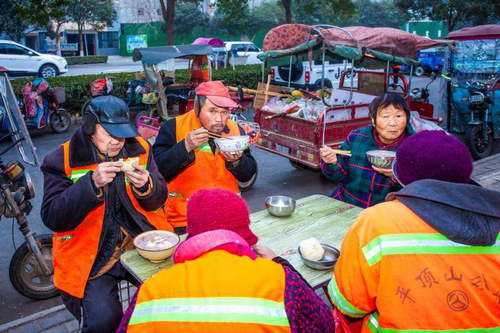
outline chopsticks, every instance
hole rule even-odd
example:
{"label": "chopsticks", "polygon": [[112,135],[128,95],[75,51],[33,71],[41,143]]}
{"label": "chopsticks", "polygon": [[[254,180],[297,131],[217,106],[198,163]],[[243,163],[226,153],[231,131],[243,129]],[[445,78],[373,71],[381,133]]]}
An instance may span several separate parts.
{"label": "chopsticks", "polygon": [[351,152],[350,151],[334,149],[330,148],[330,150],[334,153],[341,155],[350,156],[348,157],[352,156]]}
{"label": "chopsticks", "polygon": [[231,137],[224,137],[220,134],[212,132],[209,131],[208,134],[209,138],[215,139],[222,138],[233,140],[233,138]]}

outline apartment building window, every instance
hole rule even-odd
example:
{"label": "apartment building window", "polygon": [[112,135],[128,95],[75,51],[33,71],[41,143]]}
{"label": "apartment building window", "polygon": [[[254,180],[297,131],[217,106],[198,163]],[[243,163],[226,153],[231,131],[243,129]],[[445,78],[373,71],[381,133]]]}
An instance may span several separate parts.
{"label": "apartment building window", "polygon": [[112,48],[118,48],[119,46],[118,32],[99,32],[98,38],[99,42],[99,48],[103,49]]}
{"label": "apartment building window", "polygon": [[143,8],[139,8],[138,11],[138,16],[143,16],[144,14],[144,9]]}

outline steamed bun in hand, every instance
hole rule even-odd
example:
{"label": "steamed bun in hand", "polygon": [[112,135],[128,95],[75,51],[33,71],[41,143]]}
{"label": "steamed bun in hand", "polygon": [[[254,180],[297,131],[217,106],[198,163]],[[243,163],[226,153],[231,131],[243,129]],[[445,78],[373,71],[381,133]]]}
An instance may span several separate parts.
{"label": "steamed bun in hand", "polygon": [[305,240],[301,241],[300,246],[300,251],[303,257],[310,260],[314,260],[318,261],[322,259],[324,254],[324,249],[316,238],[312,238]]}

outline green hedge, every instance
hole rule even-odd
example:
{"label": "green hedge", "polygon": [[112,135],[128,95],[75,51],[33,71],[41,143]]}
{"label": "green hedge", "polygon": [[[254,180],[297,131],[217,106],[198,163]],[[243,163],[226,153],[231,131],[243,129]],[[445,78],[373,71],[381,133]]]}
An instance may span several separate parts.
{"label": "green hedge", "polygon": [[100,63],[107,63],[108,57],[109,56],[82,56],[84,57],[76,56],[69,56],[64,58],[68,61],[68,65],[91,64]]}
{"label": "green hedge", "polygon": [[[108,73],[110,74],[71,76],[61,76],[47,79],[51,87],[65,87],[66,95],[66,102],[61,106],[68,110],[72,115],[79,115],[81,108],[85,102],[91,98],[90,88],[91,84],[94,80],[108,76],[114,77],[113,81],[114,95],[121,98],[126,97],[127,83],[135,80],[135,73]],[[232,68],[213,70],[213,80],[222,80],[226,85],[233,86],[240,84],[247,88],[256,89],[262,77],[261,68],[260,64],[251,66],[237,66],[234,72]],[[16,79],[11,81],[18,97],[22,99],[21,91],[23,86],[32,79]],[[188,70],[176,70],[175,74],[177,83],[188,82]]]}

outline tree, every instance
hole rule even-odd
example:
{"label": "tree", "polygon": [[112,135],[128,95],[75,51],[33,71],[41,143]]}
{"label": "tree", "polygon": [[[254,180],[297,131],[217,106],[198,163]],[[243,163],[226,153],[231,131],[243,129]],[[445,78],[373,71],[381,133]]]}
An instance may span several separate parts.
{"label": "tree", "polygon": [[196,4],[192,3],[179,3],[175,8],[174,27],[174,31],[175,35],[181,36],[183,45],[184,41],[189,35],[196,27],[208,26],[209,18],[208,14],[202,12]]}
{"label": "tree", "polygon": [[326,11],[322,13],[328,13],[332,17],[336,17],[345,18],[350,16],[354,14],[356,10],[354,5],[351,0],[319,0],[312,2],[308,0],[296,0],[292,2],[291,0],[282,0],[281,3],[285,11],[286,23],[293,23],[292,10],[295,4],[299,10],[294,10],[295,13],[299,13],[312,14],[320,5]]}
{"label": "tree", "polygon": [[60,46],[60,30],[63,24],[69,21],[69,18],[67,14],[69,10],[70,0],[30,0],[24,3],[18,2],[16,8],[21,16],[29,22],[38,27],[46,29],[50,37],[56,39],[56,51],[57,55],[61,55]]}
{"label": "tree", "polygon": [[201,0],[159,0],[163,17],[166,24],[167,45],[173,45],[174,41],[174,27],[175,7],[176,3],[182,2],[191,3],[198,5],[201,3]]}
{"label": "tree", "polygon": [[28,0],[0,0],[0,33],[7,35],[11,39],[18,42],[28,33],[31,25],[29,21],[24,18],[18,11],[16,8],[17,4],[24,5],[28,3]]}
{"label": "tree", "polygon": [[[410,14],[406,11],[404,11],[397,7],[392,0],[382,0],[378,1],[370,0],[356,0],[355,3],[357,14],[346,19],[338,23],[343,26],[356,26],[379,27],[384,27],[401,28],[410,18]],[[378,13],[375,16],[374,13]]]}
{"label": "tree", "polygon": [[111,25],[116,19],[116,12],[113,6],[113,0],[70,0],[68,15],[71,21],[75,22],[77,25],[79,34],[80,56],[84,56],[83,41],[83,30],[85,29],[85,25],[88,24],[97,30],[102,29],[107,25]]}
{"label": "tree", "polygon": [[257,22],[260,29],[268,31],[277,26],[284,24],[286,21],[282,14],[283,9],[280,4],[276,1],[266,1],[268,2],[263,2],[261,6],[255,8],[251,14],[253,19]]}
{"label": "tree", "polygon": [[482,0],[478,1],[464,0],[395,0],[396,6],[402,10],[411,13],[412,18],[419,20],[427,18],[438,21],[445,20],[449,31],[453,31],[459,23],[469,22],[473,25],[487,24],[500,19],[500,6],[497,0]]}

